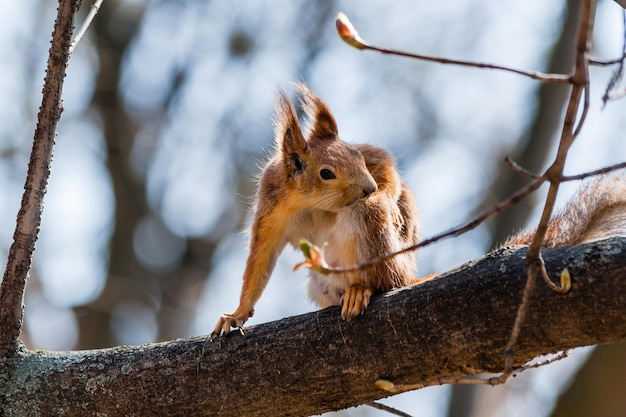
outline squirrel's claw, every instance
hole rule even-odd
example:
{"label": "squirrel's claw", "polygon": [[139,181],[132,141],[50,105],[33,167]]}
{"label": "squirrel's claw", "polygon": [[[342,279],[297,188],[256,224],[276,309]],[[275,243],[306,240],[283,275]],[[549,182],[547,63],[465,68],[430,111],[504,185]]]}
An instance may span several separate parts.
{"label": "squirrel's claw", "polygon": [[369,304],[373,291],[372,287],[362,284],[352,284],[347,289],[341,299],[341,303],[342,307],[341,316],[344,320],[349,321],[361,314],[365,311]]}
{"label": "squirrel's claw", "polygon": [[221,315],[212,333],[211,332],[211,337],[220,336],[225,336],[229,334],[232,328],[238,328],[241,334],[245,336],[243,326],[248,317],[252,317],[254,310],[252,310],[245,319],[236,313],[226,314]]}

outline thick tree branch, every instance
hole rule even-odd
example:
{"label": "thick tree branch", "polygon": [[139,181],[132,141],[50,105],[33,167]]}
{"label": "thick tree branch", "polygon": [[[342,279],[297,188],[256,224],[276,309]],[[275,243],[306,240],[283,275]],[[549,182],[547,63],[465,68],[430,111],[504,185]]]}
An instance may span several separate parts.
{"label": "thick tree branch", "polygon": [[49,54],[41,106],[39,110],[38,119],[21,205],[17,218],[16,226],[6,268],[0,288],[0,357],[7,357],[16,352],[23,317],[23,295],[40,226],[43,201],[49,175],[56,128],[62,111],[61,95],[69,54],[70,42],[74,26],[73,18],[80,5],[80,0],[60,0]]}
{"label": "thick tree branch", "polygon": [[[101,412],[107,415],[233,416],[274,415],[311,415],[365,403],[391,395],[375,387],[375,380],[382,378],[401,384],[436,385],[441,379],[487,372],[499,372],[502,367],[502,357],[527,277],[525,258],[526,248],[497,251],[431,281],[376,297],[366,314],[349,323],[342,321],[337,307],[248,328],[245,337],[236,332],[225,338],[208,339],[203,337],[142,346],[91,351],[54,353],[21,351],[18,356],[5,362],[0,381],[7,381],[0,392],[7,400],[0,406],[5,415],[56,415],[91,416]],[[586,345],[626,340],[626,322],[623,317],[626,306],[626,239],[614,238],[590,244],[543,251],[549,274],[558,275],[566,266],[572,274],[573,288],[566,294],[559,294],[544,286],[537,286],[530,297],[527,313],[516,348],[516,365],[541,355]]]}

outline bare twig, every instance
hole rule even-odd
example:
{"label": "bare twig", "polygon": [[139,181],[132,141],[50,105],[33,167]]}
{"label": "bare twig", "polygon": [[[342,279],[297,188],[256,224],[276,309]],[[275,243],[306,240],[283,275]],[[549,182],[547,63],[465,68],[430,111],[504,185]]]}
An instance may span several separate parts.
{"label": "bare twig", "polygon": [[336,25],[339,35],[345,42],[354,47],[361,50],[370,50],[379,52],[385,54],[400,56],[443,64],[447,64],[486,69],[491,69],[514,73],[547,83],[570,83],[570,76],[565,74],[549,74],[532,71],[522,70],[499,65],[471,61],[457,60],[400,51],[388,48],[377,47],[363,40],[358,33],[345,14],[341,12],[337,15],[336,21]]}
{"label": "bare twig", "polygon": [[543,361],[535,362],[523,365],[515,370],[514,375],[517,375],[522,372],[529,369],[533,369],[553,363],[569,357],[569,349],[562,352]]}
{"label": "bare twig", "polygon": [[626,88],[623,88],[617,91],[613,91],[609,96],[608,99],[611,100],[617,100],[623,98],[625,95],[626,97]]}
{"label": "bare twig", "polygon": [[[441,380],[441,385],[445,384],[486,385],[490,385],[492,386],[499,385],[506,382],[506,378],[502,378],[503,374],[488,378],[465,377],[453,378],[446,378]],[[569,357],[569,351],[564,351],[543,361],[536,362],[525,364],[519,367],[513,368],[513,369],[510,375],[514,377],[529,369],[535,369],[543,366],[548,365],[566,358]]]}
{"label": "bare twig", "polygon": [[522,167],[514,161],[512,159],[510,156],[506,156],[504,160],[505,163],[510,166],[513,170],[522,175],[532,179],[536,179],[540,178],[540,176],[536,174],[529,171]]}
{"label": "bare twig", "polygon": [[[626,162],[623,162],[584,173],[568,176],[561,176],[560,183],[577,180],[581,180],[590,177],[604,174],[621,169],[626,168]],[[514,170],[522,175],[532,179],[537,179],[542,178],[538,175],[529,171],[515,162],[507,155],[503,161]],[[589,101],[588,93],[589,89],[585,89],[585,104],[588,108],[588,99]],[[579,120],[578,127],[582,127],[582,123]],[[578,133],[578,128],[576,133]]]}
{"label": "bare twig", "polygon": [[[439,385],[487,385],[494,386],[502,384],[507,380],[509,376],[516,376],[527,370],[537,368],[548,365],[566,358],[569,356],[569,351],[564,351],[543,361],[525,364],[519,367],[512,368],[511,372],[504,377],[505,373],[493,377],[483,378],[475,376],[451,378],[440,378],[435,382]],[[376,384],[378,388],[394,393],[398,393],[423,388],[427,385],[423,383],[411,384],[396,384],[387,380],[377,380]]]}
{"label": "bare twig", "polygon": [[597,66],[608,66],[612,65],[619,64],[625,60],[626,58],[626,54],[625,54],[621,57],[610,60],[606,60],[594,59],[590,58],[589,63],[590,65]]}
{"label": "bare twig", "polygon": [[81,27],[77,33],[75,37],[70,46],[69,52],[70,56],[74,51],[76,47],[82,39],[91,23],[95,17],[98,12],[103,0],[96,0],[92,6],[91,5],[90,11],[87,16]]}
{"label": "bare twig", "polygon": [[590,102],[589,84],[588,77],[587,73],[587,80],[583,90],[584,97],[583,100],[583,108],[579,119],[575,129],[572,135],[572,142],[578,136],[583,126],[587,116]]}
{"label": "bare twig", "polygon": [[588,56],[596,4],[595,0],[585,0],[583,3],[579,30],[576,47],[577,51],[576,64],[572,80],[572,89],[565,117],[561,136],[555,160],[544,175],[550,181],[550,185],[539,224],[536,233],[527,253],[526,260],[529,268],[527,281],[518,310],[511,334],[505,348],[505,368],[501,376],[505,380],[510,376],[513,370],[514,356],[513,348],[517,341],[528,308],[528,304],[538,272],[541,271],[546,282],[551,282],[542,269],[543,262],[540,251],[554,206],[560,184],[568,151],[581,128],[588,103],[588,93],[586,93],[583,114],[576,129],[574,127],[582,93],[587,90],[589,81],[588,74],[589,63]]}
{"label": "bare twig", "polygon": [[619,98],[626,94],[626,89],[622,89],[621,91],[614,91],[623,77],[624,67],[624,57],[626,57],[626,10],[622,10],[623,30],[624,31],[622,53],[622,59],[617,62],[618,66],[610,80],[607,86],[604,94],[602,98],[604,105],[609,100]]}
{"label": "bare twig", "polygon": [[564,182],[584,179],[593,176],[605,174],[609,172],[621,169],[626,167],[626,162],[622,162],[614,165],[609,166],[599,169],[580,174],[576,175],[568,176],[564,176],[561,178],[561,182]]}
{"label": "bare twig", "polygon": [[49,54],[41,106],[39,110],[38,119],[21,205],[17,218],[16,226],[6,268],[0,288],[0,357],[8,357],[16,353],[23,316],[23,295],[39,229],[43,204],[43,197],[45,193],[57,124],[61,114],[61,94],[69,55],[70,41],[74,27],[73,18],[79,7],[80,0],[60,0]]}
{"label": "bare twig", "polygon": [[564,285],[562,282],[561,285],[556,285],[550,278],[545,266],[545,263],[542,257],[539,257],[539,270],[544,281],[549,288],[556,292],[563,293],[570,291],[569,274],[567,275],[568,279],[568,284]]}
{"label": "bare twig", "polygon": [[[561,177],[561,182],[567,182],[577,180],[581,180],[590,177],[605,174],[617,170],[621,169],[626,168],[626,162],[620,163],[605,167],[595,170],[575,175]],[[534,179],[540,178],[540,176],[529,171],[522,167],[514,161],[508,156],[503,160],[515,171],[527,177]]]}
{"label": "bare twig", "polygon": [[518,308],[512,330],[504,350],[504,368],[497,380],[498,383],[503,383],[513,374],[514,358],[514,347],[518,340],[522,324],[526,316],[528,308],[529,300],[533,290],[537,273],[536,265],[529,263],[528,276],[522,295],[522,299]]}
{"label": "bare twig", "polygon": [[370,402],[370,403],[363,404],[379,410],[385,411],[393,415],[399,416],[402,417],[412,417],[411,415],[406,413],[402,411],[386,405],[379,402]]}
{"label": "bare twig", "polygon": [[[586,0],[583,4],[583,9],[577,44],[576,68],[572,79],[573,85],[565,117],[561,136],[555,160],[544,175],[550,182],[550,186],[536,235],[529,249],[527,257],[529,265],[538,265],[540,250],[554,206],[559,186],[562,180],[562,175],[567,154],[575,138],[574,127],[582,94],[588,87],[588,54],[592,24],[595,13],[595,0]],[[579,123],[577,130],[581,129]]]}

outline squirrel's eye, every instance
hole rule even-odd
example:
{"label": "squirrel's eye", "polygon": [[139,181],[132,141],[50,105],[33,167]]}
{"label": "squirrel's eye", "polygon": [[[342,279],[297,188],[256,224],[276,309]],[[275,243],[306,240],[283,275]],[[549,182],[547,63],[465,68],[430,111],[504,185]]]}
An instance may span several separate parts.
{"label": "squirrel's eye", "polygon": [[331,180],[336,178],[335,174],[331,171],[328,169],[321,169],[320,172],[320,177],[325,180]]}

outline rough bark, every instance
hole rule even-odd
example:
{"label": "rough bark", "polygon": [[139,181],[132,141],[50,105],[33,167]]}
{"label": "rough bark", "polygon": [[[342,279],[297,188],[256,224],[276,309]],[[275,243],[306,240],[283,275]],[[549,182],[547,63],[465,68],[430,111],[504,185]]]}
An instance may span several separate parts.
{"label": "rough bark", "polygon": [[[441,378],[500,371],[503,353],[526,279],[525,248],[496,251],[431,281],[375,297],[366,315],[348,323],[341,321],[337,307],[248,328],[245,337],[236,332],[223,339],[193,338],[143,346],[72,352],[36,352],[23,350],[0,369],[1,415],[59,415],[88,416],[148,415],[197,416],[310,415],[357,405],[391,395],[376,388],[374,382],[381,377],[399,383],[434,385]],[[567,294],[556,294],[540,283],[535,288],[525,324],[515,352],[516,361],[521,364],[537,356],[585,345],[626,340],[626,286],[623,277],[626,272],[626,239],[616,238],[590,244],[544,251],[548,273],[557,278],[565,266],[571,272],[573,287]]]}

